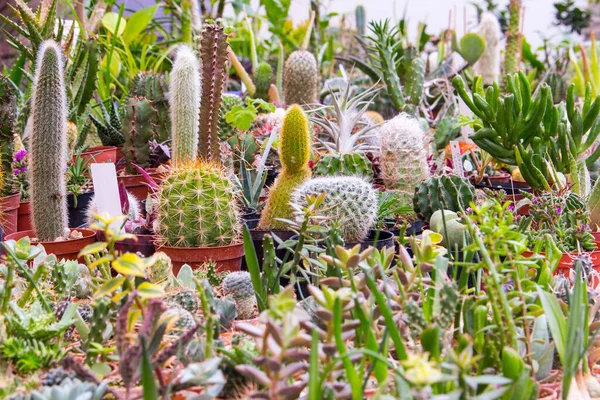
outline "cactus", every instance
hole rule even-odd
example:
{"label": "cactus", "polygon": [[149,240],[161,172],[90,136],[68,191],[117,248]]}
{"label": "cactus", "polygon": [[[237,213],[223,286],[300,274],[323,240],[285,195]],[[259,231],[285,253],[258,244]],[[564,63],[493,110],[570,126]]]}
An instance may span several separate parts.
{"label": "cactus", "polygon": [[222,141],[226,141],[230,139],[235,133],[233,125],[228,123],[226,120],[226,115],[233,107],[238,106],[243,106],[244,104],[243,100],[239,96],[232,94],[226,94],[228,93],[222,95],[222,103],[219,116],[219,139]]}
{"label": "cactus", "polygon": [[378,205],[378,195],[369,182],[357,177],[322,177],[310,179],[296,189],[291,197],[293,202],[302,206],[306,206],[306,197],[310,195],[318,195],[325,192],[325,199],[319,208],[320,214],[326,217],[339,228],[345,242],[360,242],[365,240],[377,217]]}
{"label": "cactus", "polygon": [[169,294],[166,298],[165,301],[167,304],[176,305],[188,311],[193,314],[198,313],[200,303],[198,298],[195,294],[195,291],[191,289],[184,289],[177,292]]}
{"label": "cactus", "polygon": [[304,50],[295,50],[288,58],[285,63],[284,70],[283,92],[285,100],[288,105],[296,104],[303,105],[316,103],[318,99],[319,74],[316,60],[314,56],[311,52]]}
{"label": "cactus", "polygon": [[566,99],[567,89],[569,85],[564,75],[556,72],[552,72],[547,76],[546,81],[551,90],[553,101],[554,104],[558,104]]}
{"label": "cactus", "polygon": [[485,50],[474,66],[474,71],[477,75],[481,75],[484,85],[493,85],[494,82],[497,82],[501,67],[500,64],[501,60],[500,53],[500,42],[502,34],[500,25],[496,16],[492,13],[486,12],[482,17],[479,25],[478,30],[485,40]]}
{"label": "cactus", "polygon": [[459,53],[468,64],[471,65],[475,64],[483,54],[486,47],[486,43],[483,37],[477,33],[471,32],[464,35],[459,42],[457,38],[456,32],[452,32],[452,50]]}
{"label": "cactus", "polygon": [[292,208],[289,203],[291,194],[294,190],[311,176],[311,171],[308,164],[311,140],[308,128],[308,121],[301,107],[297,105],[293,105],[287,110],[280,136],[280,158],[283,169],[270,189],[267,201],[259,222],[259,229],[286,229],[286,224],[276,219],[281,218],[288,219],[292,217]]}
{"label": "cactus", "polygon": [[236,303],[236,308],[238,316],[238,319],[249,319],[253,316],[256,305],[256,297],[250,274],[245,271],[235,271],[226,276],[222,283],[222,287],[226,295],[230,295]]}
{"label": "cactus", "polygon": [[358,5],[355,9],[355,20],[357,31],[359,36],[364,36],[366,31],[366,14],[364,6],[360,5]]}
{"label": "cactus", "polygon": [[440,327],[444,331],[448,330],[454,321],[456,313],[457,306],[459,303],[459,290],[455,282],[442,282],[440,287],[436,288],[438,292],[439,308],[432,318],[432,322]]}
{"label": "cactus", "polygon": [[178,48],[172,72],[169,91],[171,110],[172,135],[173,139],[172,148],[172,163],[177,166],[194,161],[197,155],[200,102],[201,86],[197,59],[190,47],[184,45]]}
{"label": "cactus", "polygon": [[166,178],[163,183],[158,194],[157,203],[157,217],[158,225],[155,230],[164,245],[182,247],[204,247],[227,246],[238,242],[241,229],[233,186],[221,168],[207,163],[197,163],[174,168]]}
{"label": "cactus", "polygon": [[522,42],[520,29],[521,13],[521,0],[510,0],[509,9],[509,22],[508,29],[506,33],[505,67],[504,73],[507,75],[516,73],[519,68],[518,68]]}
{"label": "cactus", "polygon": [[[421,58],[417,57],[411,61],[410,68],[406,74],[405,93],[407,102],[416,107],[418,107],[422,101],[425,76],[425,63]],[[416,115],[416,111],[411,114]]]}
{"label": "cactus", "polygon": [[313,172],[315,176],[359,176],[371,181],[373,177],[372,163],[364,153],[351,153],[349,154],[327,154],[321,157],[314,167]]}
{"label": "cactus", "polygon": [[151,283],[160,284],[165,283],[173,276],[172,267],[172,262],[170,258],[163,252],[156,252],[153,256],[153,262],[151,266],[147,270],[148,275],[148,279]]}
{"label": "cactus", "polygon": [[66,145],[67,115],[66,92],[64,81],[62,49],[55,41],[45,41],[40,48],[36,65],[32,99],[30,157],[31,167],[31,200],[33,225],[37,236],[40,241],[52,241],[64,235],[68,225],[65,176],[66,170]]}
{"label": "cactus", "polygon": [[165,142],[171,138],[171,125],[169,105],[169,86],[165,75],[161,73],[156,74],[143,72],[137,75],[132,83],[132,87],[129,96],[132,97],[143,97],[150,101],[155,111],[154,120],[154,138],[159,142]]}
{"label": "cactus", "polygon": [[268,63],[264,62],[259,64],[257,69],[254,75],[253,80],[256,87],[256,91],[253,97],[261,99],[268,102],[269,100],[269,94],[268,94],[271,84],[273,80],[273,69]]}
{"label": "cactus", "polygon": [[11,84],[6,77],[0,76],[0,172],[3,178],[3,182],[0,186],[1,193],[6,196],[13,193],[12,165],[14,149],[15,117],[16,98]]}
{"label": "cactus", "polygon": [[221,95],[226,74],[226,64],[228,57],[228,48],[227,37],[221,24],[206,24],[201,35],[201,46],[200,53],[202,73],[202,93],[199,124],[198,156],[205,161],[221,162],[218,126],[221,104]]}
{"label": "cactus", "polygon": [[387,189],[398,191],[401,200],[405,205],[409,205],[412,198],[415,187],[428,177],[429,171],[427,160],[427,153],[425,149],[425,135],[416,119],[411,117],[407,114],[402,113],[386,123],[380,128],[380,162],[382,179]]}
{"label": "cactus", "polygon": [[137,170],[132,164],[133,163],[143,168],[149,167],[150,148],[148,143],[154,138],[154,121],[155,111],[151,102],[145,98],[141,97],[127,99],[124,109],[126,110],[122,120],[124,141],[122,152],[127,161],[127,171],[132,174],[135,174]]}
{"label": "cactus", "polygon": [[456,175],[439,175],[428,178],[415,189],[415,194],[413,199],[415,212],[424,220],[428,221],[434,212],[438,210],[460,211],[461,209],[466,209],[475,198],[475,189],[468,181]]}
{"label": "cactus", "polygon": [[93,306],[93,311],[90,323],[90,333],[88,337],[88,348],[90,343],[97,343],[102,344],[104,341],[103,335],[111,321],[111,316],[112,312],[111,307],[111,300],[103,297],[94,301]]}

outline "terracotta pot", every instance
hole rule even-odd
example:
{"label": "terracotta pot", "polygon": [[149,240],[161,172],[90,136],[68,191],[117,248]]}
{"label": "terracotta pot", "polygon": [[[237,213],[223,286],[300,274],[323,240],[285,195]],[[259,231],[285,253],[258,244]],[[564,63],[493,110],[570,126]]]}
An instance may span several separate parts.
{"label": "terracotta pot", "polygon": [[[145,200],[150,192],[150,188],[148,187],[146,179],[141,175],[123,175],[121,176],[117,175],[117,179],[119,183],[123,182],[128,192],[136,197],[139,201]],[[150,176],[156,183],[160,184],[163,179],[163,174],[158,172],[147,171]]]}
{"label": "terracotta pot", "polygon": [[[123,253],[128,252],[135,253],[139,253],[146,257],[152,256],[155,252],[155,245],[154,243],[157,238],[153,235],[135,235],[136,239],[128,239],[120,241],[115,244],[115,249]],[[96,231],[96,237],[98,241],[104,241],[105,239],[104,231]]]}
{"label": "terracotta pot", "polygon": [[171,258],[173,266],[173,272],[176,276],[180,269],[184,264],[188,264],[193,269],[197,269],[201,264],[212,261],[216,264],[216,271],[239,271],[241,268],[241,264],[244,254],[243,243],[228,246],[206,247],[181,247],[163,246],[157,245],[157,250],[163,252]]}
{"label": "terracotta pot", "polygon": [[556,391],[552,389],[545,387],[540,387],[540,390],[538,394],[538,400],[556,400],[558,399],[558,395]]}
{"label": "terracotta pot", "polygon": [[[42,244],[48,254],[55,254],[58,259],[77,260],[78,253],[86,246],[95,242],[95,238],[96,232],[90,229],[76,228],[71,229],[82,233],[83,237],[79,239],[55,242],[38,242]],[[22,231],[6,236],[5,240],[18,240],[24,237],[36,238],[34,230],[29,230],[27,231]],[[78,261],[83,262],[83,258]]]}
{"label": "terracotta pot", "polygon": [[499,182],[509,182],[511,177],[512,176],[508,173],[503,171],[496,171],[500,173],[499,174],[492,176],[487,176],[483,179],[488,181],[492,184]]}
{"label": "terracotta pot", "polygon": [[540,388],[546,388],[559,392],[562,384],[562,370],[552,370],[549,375],[545,378],[539,381]]}
{"label": "terracotta pot", "polygon": [[[81,153],[80,157],[84,159],[90,163],[103,163],[110,162],[115,163],[118,161],[117,156],[117,148],[114,146],[94,146],[87,149],[87,151]],[[75,154],[72,158],[75,163],[76,157]]]}
{"label": "terracotta pot", "polygon": [[32,229],[31,216],[31,205],[30,201],[26,201],[21,203],[18,209],[17,228],[18,232],[30,230]]}
{"label": "terracotta pot", "polygon": [[17,232],[17,227],[18,211],[20,204],[20,193],[0,198],[0,223],[2,226],[6,235],[8,235]]}
{"label": "terracotta pot", "polygon": [[[561,275],[569,277],[572,269],[573,269],[573,260],[577,259],[578,253],[565,253],[563,254],[555,271],[554,270],[554,275]],[[592,267],[596,272],[600,273],[600,250],[595,250],[595,251],[584,253],[590,256],[592,263]],[[534,254],[530,251],[526,251],[522,253],[524,257],[530,257]],[[543,252],[539,254],[544,255]]]}

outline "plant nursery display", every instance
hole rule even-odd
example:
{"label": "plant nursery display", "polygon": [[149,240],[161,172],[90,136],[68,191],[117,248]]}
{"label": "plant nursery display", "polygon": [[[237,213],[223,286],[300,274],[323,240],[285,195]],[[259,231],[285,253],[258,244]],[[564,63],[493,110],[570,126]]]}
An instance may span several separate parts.
{"label": "plant nursery display", "polygon": [[597,4],[554,3],[559,38],[545,37],[541,46],[522,31],[531,12],[521,0],[469,3],[478,16],[457,29],[457,9],[451,10],[450,26],[437,32],[424,23],[409,25],[410,14],[381,20],[370,17],[368,3],[339,15],[328,1],[308,1],[302,16],[292,11],[292,1],[165,0],[134,5],[115,1],[16,1],[1,13],[0,98],[0,398],[14,400],[294,399],[571,400],[600,399],[600,82],[596,40]]}

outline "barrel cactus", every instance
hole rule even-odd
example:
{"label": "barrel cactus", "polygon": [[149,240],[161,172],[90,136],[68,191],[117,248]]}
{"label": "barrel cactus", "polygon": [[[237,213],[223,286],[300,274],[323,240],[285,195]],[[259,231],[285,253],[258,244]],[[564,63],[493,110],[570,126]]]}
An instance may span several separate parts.
{"label": "barrel cactus", "polygon": [[234,188],[222,168],[206,163],[197,163],[174,168],[163,182],[157,197],[157,220],[155,230],[163,245],[181,247],[205,247],[226,246],[239,242],[241,226],[238,220],[238,212],[236,204]]}
{"label": "barrel cactus", "polygon": [[66,160],[67,102],[64,78],[62,49],[56,42],[49,40],[43,43],[39,50],[36,65],[32,97],[30,158],[31,170],[31,197],[33,225],[37,236],[40,241],[52,241],[64,235],[68,225],[66,197],[66,183],[65,178]]}
{"label": "barrel cactus", "polygon": [[408,205],[413,194],[414,188],[420,184],[429,174],[427,159],[427,153],[425,149],[425,135],[417,120],[404,113],[397,116],[383,125],[380,130],[380,162],[382,178],[387,189],[398,191],[402,201]]}
{"label": "barrel cactus", "polygon": [[327,154],[321,157],[314,167],[313,172],[315,176],[360,176],[370,180],[373,178],[372,164],[368,158],[364,153],[353,153],[349,154]]}
{"label": "barrel cactus", "polygon": [[172,145],[172,162],[176,165],[194,161],[197,155],[200,102],[201,89],[197,58],[190,47],[183,45],[178,49],[171,75],[170,88],[169,92],[170,100],[173,144]]}
{"label": "barrel cactus", "polygon": [[466,180],[457,175],[449,174],[433,176],[428,178],[415,189],[413,202],[415,212],[424,220],[429,221],[433,213],[438,210],[459,211],[468,208],[471,202],[474,202],[476,196],[474,187]]}
{"label": "barrel cactus", "polygon": [[482,76],[483,83],[486,85],[491,85],[498,80],[500,72],[500,65],[501,61],[500,52],[500,42],[502,34],[500,25],[498,19],[493,13],[487,12],[482,17],[478,29],[485,41],[486,46],[484,52],[474,66],[475,73]]}
{"label": "barrel cactus", "polygon": [[376,220],[378,207],[378,196],[370,183],[358,177],[321,177],[308,180],[294,191],[292,198],[293,203],[306,206],[306,198],[310,195],[319,195],[325,192],[325,198],[320,207],[321,215],[326,217],[341,230],[344,241],[349,242],[359,242],[366,239]]}
{"label": "barrel cactus", "polygon": [[248,319],[252,318],[256,304],[256,297],[250,274],[245,271],[236,271],[227,275],[221,284],[225,294],[232,297],[236,304],[236,308],[238,315],[238,319]]}
{"label": "barrel cactus", "polygon": [[292,217],[292,208],[290,204],[290,196],[294,190],[311,176],[311,170],[308,164],[310,153],[311,138],[309,133],[307,117],[300,106],[294,105],[287,110],[280,136],[280,158],[283,168],[269,192],[267,202],[259,222],[259,229],[285,229],[287,225],[278,218],[288,219]]}

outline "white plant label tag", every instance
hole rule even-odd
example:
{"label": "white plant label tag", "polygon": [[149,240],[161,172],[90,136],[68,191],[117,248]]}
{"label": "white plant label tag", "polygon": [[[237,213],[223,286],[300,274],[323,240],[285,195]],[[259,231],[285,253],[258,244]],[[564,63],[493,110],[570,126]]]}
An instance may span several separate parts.
{"label": "white plant label tag", "polygon": [[462,163],[462,159],[461,155],[460,146],[458,141],[451,141],[450,143],[453,165],[454,171],[458,176],[463,177],[464,175],[464,171]]}
{"label": "white plant label tag", "polygon": [[[123,216],[122,212],[117,179],[115,164],[111,163],[92,163],[90,167],[95,195],[95,201],[98,215],[102,215],[106,214],[112,217]],[[123,221],[115,221],[110,227],[118,231]]]}

